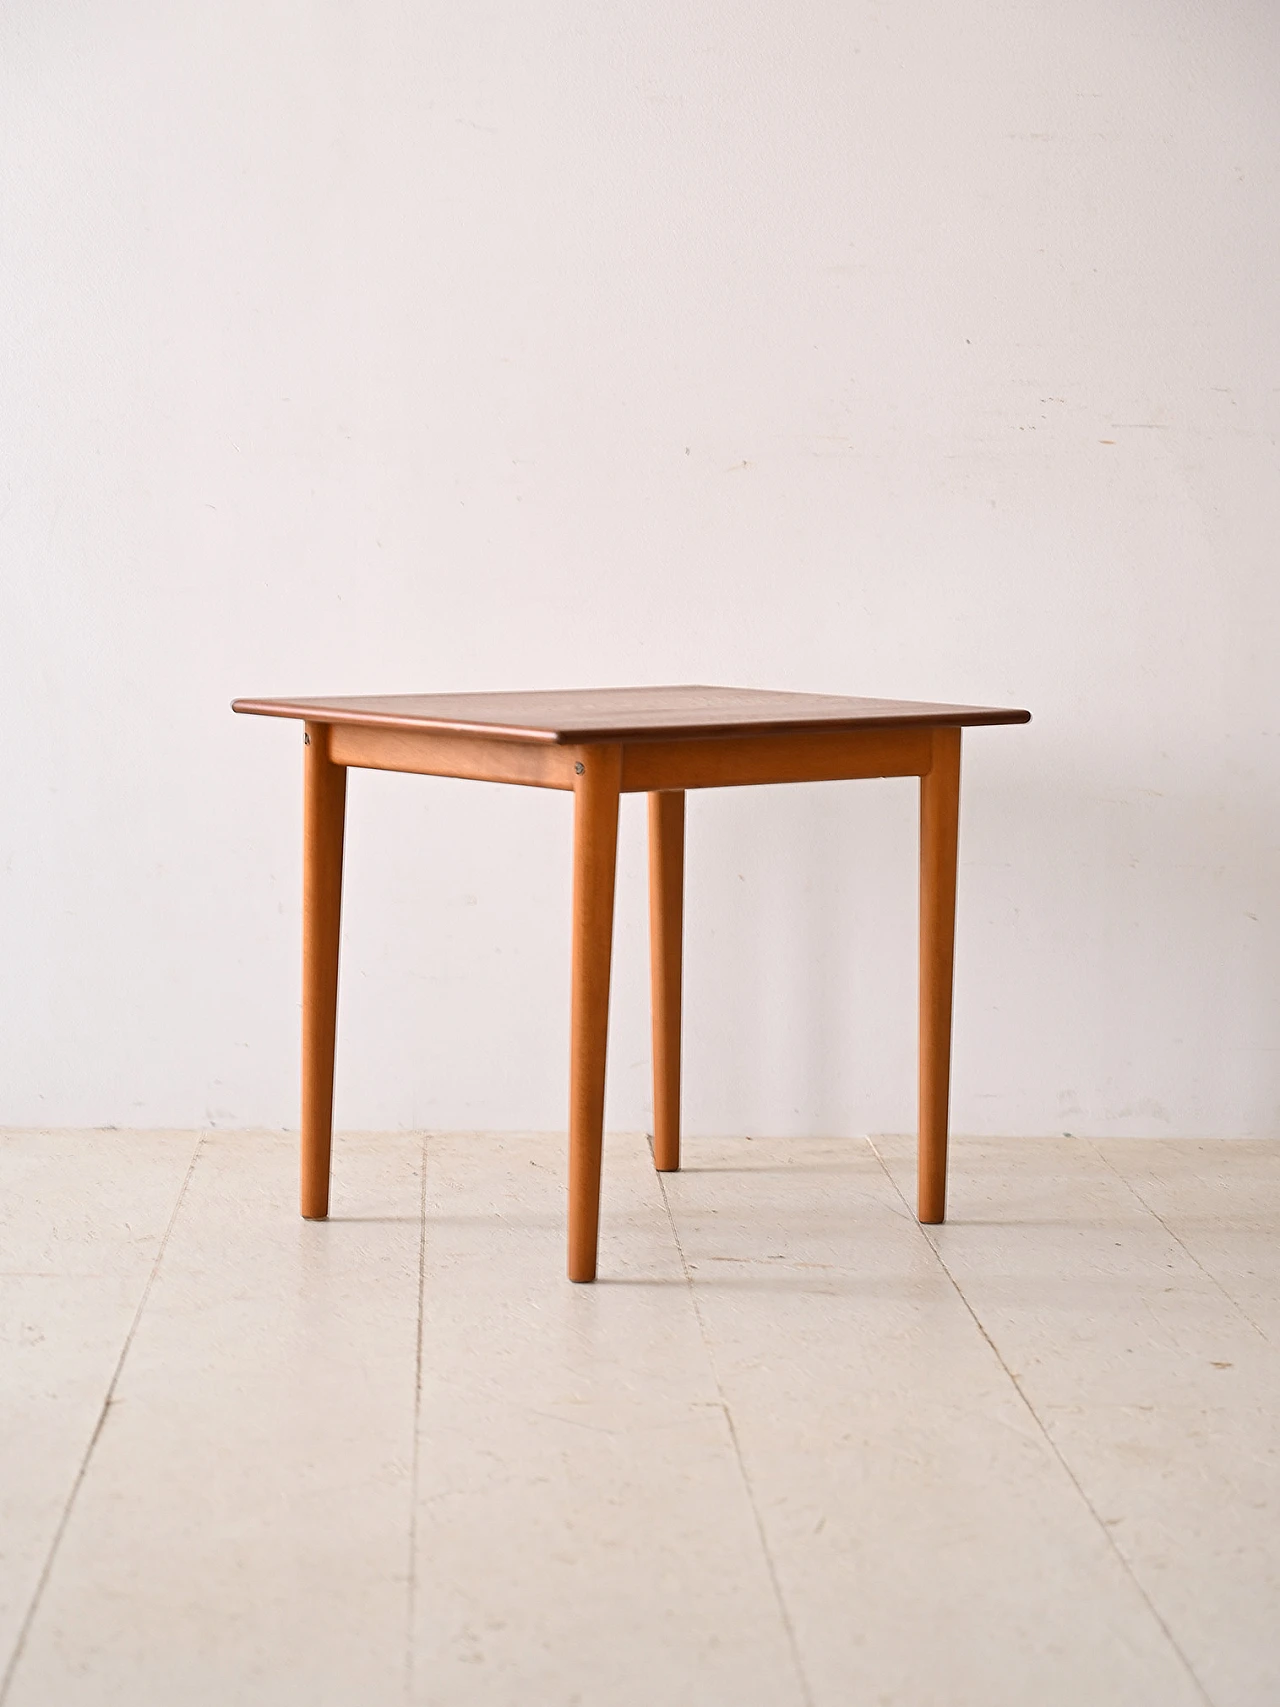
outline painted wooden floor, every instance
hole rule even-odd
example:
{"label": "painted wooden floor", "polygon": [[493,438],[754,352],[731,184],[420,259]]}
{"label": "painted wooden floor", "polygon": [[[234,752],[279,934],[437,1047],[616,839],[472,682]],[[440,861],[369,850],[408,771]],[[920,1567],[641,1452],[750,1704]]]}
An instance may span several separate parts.
{"label": "painted wooden floor", "polygon": [[572,1288],[563,1276],[563,1141],[545,1136],[361,1135],[338,1140],[332,1221],[305,1225],[295,1215],[294,1141],[278,1134],[10,1133],[0,1138],[0,1697],[3,1707],[422,1703],[435,1707],[1114,1707],[1265,1707],[1280,1695],[1280,1142],[956,1141],[951,1222],[923,1231],[909,1212],[913,1148],[907,1140],[692,1140],[682,1175],[657,1177],[641,1137],[608,1139],[600,1283]]}

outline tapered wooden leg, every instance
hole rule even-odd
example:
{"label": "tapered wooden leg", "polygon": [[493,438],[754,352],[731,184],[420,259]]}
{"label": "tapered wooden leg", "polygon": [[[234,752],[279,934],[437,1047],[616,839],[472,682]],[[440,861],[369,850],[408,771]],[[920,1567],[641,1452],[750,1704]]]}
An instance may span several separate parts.
{"label": "tapered wooden leg", "polygon": [[346,776],[346,768],[329,761],[329,725],[306,724],[304,807],[302,1031],[301,1138],[301,1215],[308,1219],[325,1219],[328,1211]]}
{"label": "tapered wooden leg", "polygon": [[960,729],[944,728],[933,731],[933,764],[921,781],[920,848],[920,925],[918,1215],[922,1223],[942,1223],[945,1212],[959,795]]}
{"label": "tapered wooden leg", "polygon": [[649,875],[652,1035],[654,1091],[654,1162],[658,1171],[678,1171],[680,1163],[680,1120],[682,944],[685,802],[684,791],[649,793]]}
{"label": "tapered wooden leg", "polygon": [[588,1282],[596,1277],[607,1033],[621,761],[621,750],[615,746],[587,747],[575,783],[569,1150],[568,1275],[571,1281]]}

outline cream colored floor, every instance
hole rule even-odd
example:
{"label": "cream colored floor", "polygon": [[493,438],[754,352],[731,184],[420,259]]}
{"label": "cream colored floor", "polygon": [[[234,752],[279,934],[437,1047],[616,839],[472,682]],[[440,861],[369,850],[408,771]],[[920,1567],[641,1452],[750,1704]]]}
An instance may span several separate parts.
{"label": "cream colored floor", "polygon": [[923,1232],[908,1212],[912,1147],[904,1140],[692,1141],[685,1173],[659,1182],[640,1138],[608,1140],[601,1282],[581,1289],[562,1279],[563,1144],[547,1137],[344,1137],[338,1144],[333,1221],[313,1226],[295,1218],[293,1142],[279,1136],[11,1133],[0,1141],[0,1658],[3,1707],[428,1703],[435,1707],[1101,1707],[1266,1707],[1280,1698],[1280,1143],[957,1141],[950,1224]]}

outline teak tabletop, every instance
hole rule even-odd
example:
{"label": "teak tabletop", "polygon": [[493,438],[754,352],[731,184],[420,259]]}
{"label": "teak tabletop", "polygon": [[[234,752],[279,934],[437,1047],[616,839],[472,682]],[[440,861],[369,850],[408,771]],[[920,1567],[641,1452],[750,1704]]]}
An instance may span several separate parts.
{"label": "teak tabletop", "polygon": [[596,1275],[607,1023],[619,795],[648,792],[655,1164],[663,1172],[679,1168],[682,947],[685,790],[701,787],[905,776],[921,778],[918,1214],[925,1223],[944,1219],[961,728],[1027,722],[1026,710],[700,686],[655,688],[235,700],[233,710],[305,721],[301,1214],[321,1220],[328,1212],[346,769],[353,766],[564,789],[575,798],[569,1138],[569,1277],[588,1282]]}

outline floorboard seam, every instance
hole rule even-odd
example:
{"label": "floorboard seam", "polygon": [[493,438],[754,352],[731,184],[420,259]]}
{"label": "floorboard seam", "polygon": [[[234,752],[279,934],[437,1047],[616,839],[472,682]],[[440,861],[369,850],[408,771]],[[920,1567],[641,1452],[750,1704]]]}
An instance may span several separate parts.
{"label": "floorboard seam", "polygon": [[1248,1325],[1259,1335],[1266,1345],[1274,1348],[1274,1342],[1265,1329],[1255,1322],[1241,1304],[1202,1262],[1168,1222],[1148,1203],[1136,1186],[1110,1160],[1095,1141],[1092,1146],[1097,1157],[1134,1197],[1144,1210],[1154,1218],[1162,1228]]}
{"label": "floorboard seam", "polygon": [[731,1442],[739,1473],[758,1536],[767,1571],[791,1651],[798,1682],[805,1707],[814,1707],[814,1699],[801,1657],[797,1636],[781,1587],[776,1567],[746,1466],[731,1408],[721,1382],[715,1356],[698,1301],[691,1271],[681,1243],[664,1176],[654,1170],[691,1303]]}
{"label": "floorboard seam", "polygon": [[8,1700],[9,1694],[79,1494],[114,1400],[115,1390],[159,1270],[205,1140],[202,1132],[198,1137],[155,1257],[114,1367],[101,1408],[51,1542],[32,1598],[19,1630],[10,1659],[0,1683],[0,1707]]}
{"label": "floorboard seam", "polygon": [[424,1337],[426,1226],[425,1206],[427,1177],[427,1136],[424,1132],[420,1152],[420,1223],[417,1325],[410,1485],[410,1504],[405,1681],[405,1700],[412,1702],[415,1682],[416,1577],[417,1518],[420,1460],[420,1425],[422,1398]]}
{"label": "floorboard seam", "polygon": [[1015,1373],[1009,1366],[988,1330],[952,1272],[935,1240],[919,1221],[873,1139],[868,1142],[893,1190],[901,1200],[953,1289],[996,1359],[1048,1448],[1063,1470],[1104,1538],[1108,1547],[1128,1577],[1207,1707],[1215,1707],[1212,1699],[1166,1621],[1157,1608],[1030,1399]]}

